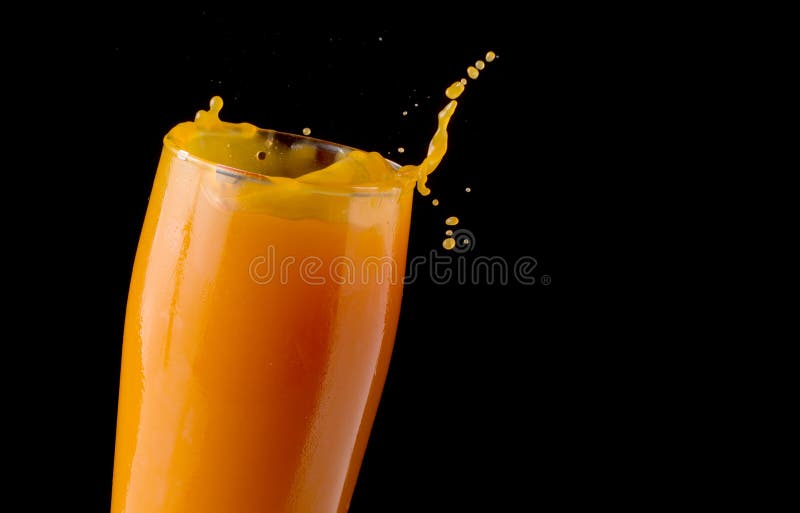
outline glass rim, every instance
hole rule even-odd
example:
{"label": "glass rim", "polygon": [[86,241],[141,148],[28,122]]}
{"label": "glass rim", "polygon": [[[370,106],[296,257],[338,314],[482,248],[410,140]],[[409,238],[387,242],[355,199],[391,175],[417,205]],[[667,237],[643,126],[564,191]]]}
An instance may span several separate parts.
{"label": "glass rim", "polygon": [[[197,155],[182,148],[180,143],[173,134],[174,127],[163,137],[163,147],[174,153],[178,159],[199,164],[214,170],[217,174],[221,174],[231,178],[235,178],[258,182],[268,185],[275,185],[274,178],[291,180],[311,192],[338,195],[371,196],[379,196],[388,194],[395,190],[403,189],[400,185],[383,186],[373,185],[330,185],[300,182],[290,177],[275,177],[220,163]],[[256,127],[258,133],[296,140],[308,141],[317,147],[321,147],[333,152],[340,152],[363,151],[353,147],[309,136]],[[381,155],[395,171],[401,169],[401,165]]]}

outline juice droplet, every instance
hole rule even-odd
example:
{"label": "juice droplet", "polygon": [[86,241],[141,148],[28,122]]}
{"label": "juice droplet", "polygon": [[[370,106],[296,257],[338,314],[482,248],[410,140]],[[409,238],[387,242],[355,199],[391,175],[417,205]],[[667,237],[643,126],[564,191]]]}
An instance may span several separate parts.
{"label": "juice droplet", "polygon": [[464,245],[468,245],[470,242],[470,240],[466,237],[465,237],[461,239],[461,243]]}
{"label": "juice droplet", "polygon": [[403,111],[402,114],[403,116],[407,116],[408,114],[408,112],[407,111]]}
{"label": "juice droplet", "polygon": [[467,68],[467,70],[468,76],[472,79],[476,79],[478,78],[480,73],[479,72],[475,67],[471,66]]}
{"label": "juice droplet", "polygon": [[434,206],[438,206],[439,204],[439,200],[437,199],[433,199],[432,201],[432,205]]}
{"label": "juice droplet", "polygon": [[461,84],[466,85],[467,83],[467,79],[463,78],[460,81]]}
{"label": "juice droplet", "polygon": [[405,151],[404,147],[398,147],[398,150],[397,148],[398,153],[404,153]]}
{"label": "juice droplet", "polygon": [[311,134],[311,129],[307,127],[305,128],[303,128],[302,133],[307,136]]}
{"label": "juice droplet", "polygon": [[219,114],[223,106],[223,99],[219,96],[213,96],[209,103],[209,110],[207,111],[201,110],[196,113],[195,120],[198,126],[204,129],[208,129],[220,125],[220,121]]}
{"label": "juice droplet", "polygon": [[475,66],[478,70],[482,70],[485,68],[485,64],[484,61],[480,60],[478,60],[477,62],[476,60]]}
{"label": "juice droplet", "polygon": [[211,98],[209,104],[210,108],[209,110],[209,114],[212,114],[219,118],[219,114],[223,106],[223,99],[219,96],[215,96]]}
{"label": "juice droplet", "polygon": [[451,236],[442,242],[442,246],[447,250],[451,250],[455,247],[456,243],[455,238],[454,240]]}
{"label": "juice droplet", "polygon": [[448,87],[445,93],[447,97],[454,101],[457,98],[463,93],[464,89],[464,84],[460,82],[455,82],[449,87]]}
{"label": "juice droplet", "polygon": [[470,187],[466,187],[465,190],[467,193],[471,192],[471,188]]}
{"label": "juice droplet", "polygon": [[497,56],[496,55],[493,51],[488,51],[485,57],[485,61],[491,63],[489,62],[493,62]]}
{"label": "juice droplet", "polygon": [[445,234],[448,236],[452,236],[453,234],[453,230],[449,229],[447,230],[446,230]]}
{"label": "juice droplet", "polygon": [[459,219],[455,216],[450,216],[452,217],[448,217],[445,221],[445,224],[452,226],[456,225],[459,223]]}

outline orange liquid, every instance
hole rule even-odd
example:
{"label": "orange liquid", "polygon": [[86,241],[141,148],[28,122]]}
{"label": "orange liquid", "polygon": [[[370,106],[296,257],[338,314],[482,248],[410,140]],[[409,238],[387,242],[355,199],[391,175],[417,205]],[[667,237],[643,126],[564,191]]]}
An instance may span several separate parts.
{"label": "orange liquid", "polygon": [[[346,512],[387,370],[399,311],[413,189],[391,184],[363,196],[327,194],[317,189],[248,182],[232,186],[229,177],[198,161],[180,159],[174,149],[166,147],[158,169],[134,267],[126,319],[112,513],[169,513]],[[334,282],[327,270],[335,258],[352,261],[351,269],[368,269],[369,275]],[[400,275],[393,277],[368,262],[376,257],[391,257]],[[319,270],[303,278],[298,265],[306,257],[318,258]],[[269,281],[268,247],[275,248],[274,277]],[[284,278],[278,267],[284,257],[295,257]]]}
{"label": "orange liquid", "polygon": [[423,196],[430,193],[424,182],[446,154],[448,124],[464,86],[459,81],[446,91],[451,100],[439,115],[438,127],[424,162],[395,169],[381,155],[332,146],[326,143],[219,121],[222,99],[213,98],[210,110],[199,112],[195,122],[177,125],[165,139],[133,269],[125,326],[111,513],[346,513],[388,369],[398,319],[414,184]]}

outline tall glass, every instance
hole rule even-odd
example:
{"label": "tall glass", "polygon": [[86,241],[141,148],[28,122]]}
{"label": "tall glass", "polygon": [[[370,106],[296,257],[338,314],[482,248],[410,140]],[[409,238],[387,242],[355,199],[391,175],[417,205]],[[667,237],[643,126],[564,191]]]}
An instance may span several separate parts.
{"label": "tall glass", "polygon": [[[157,171],[133,269],[125,326],[111,513],[346,513],[388,369],[399,314],[413,192],[399,187],[335,187],[283,182],[238,167],[235,153],[218,150],[218,158],[199,157],[185,142],[168,134]],[[302,149],[280,158],[291,177],[292,158],[303,158],[305,168],[323,167],[347,154],[351,149],[311,138],[260,130],[256,137],[267,146]],[[194,148],[199,148],[212,141],[193,141]]]}

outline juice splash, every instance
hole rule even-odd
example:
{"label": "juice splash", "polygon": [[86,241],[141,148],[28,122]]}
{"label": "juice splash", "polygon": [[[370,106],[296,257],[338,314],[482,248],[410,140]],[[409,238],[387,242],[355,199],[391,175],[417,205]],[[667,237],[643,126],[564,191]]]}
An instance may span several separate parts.
{"label": "juice splash", "polygon": [[[428,196],[427,178],[440,164],[447,151],[448,139],[447,127],[458,105],[456,99],[465,91],[467,79],[460,79],[446,89],[445,94],[450,100],[439,113],[437,128],[429,144],[427,156],[421,163],[414,165],[405,165],[396,170],[378,153],[353,150],[331,163],[319,162],[311,146],[296,143],[289,147],[281,144],[279,133],[264,131],[248,123],[231,123],[220,120],[219,114],[224,102],[219,96],[212,98],[209,110],[198,112],[194,123],[183,123],[174,128],[168,136],[189,153],[200,158],[217,162],[224,162],[230,167],[267,176],[277,184],[292,186],[291,182],[282,178],[291,178],[298,183],[313,184],[323,186],[363,186],[380,187],[400,185],[406,187],[415,183],[420,195]],[[479,75],[478,68],[469,65],[467,72],[470,78],[477,79]],[[487,52],[486,63],[495,59],[494,52]],[[310,128],[303,128],[303,134],[309,136]],[[479,67],[485,68],[484,61],[476,61]],[[404,154],[405,148],[397,147],[398,153]],[[193,143],[202,140],[202,145]],[[250,156],[256,156],[255,162]]]}
{"label": "juice splash", "polygon": [[[427,155],[421,163],[397,168],[378,153],[341,149],[332,160],[329,154],[322,155],[313,144],[323,142],[313,139],[295,141],[287,134],[260,129],[250,123],[230,123],[221,120],[219,115],[223,105],[221,97],[212,98],[209,109],[198,111],[194,122],[180,124],[170,131],[164,142],[179,149],[185,156],[222,164],[220,168],[230,168],[230,180],[237,180],[238,176],[251,174],[278,186],[266,191],[254,184],[238,183],[237,200],[264,210],[280,211],[298,218],[322,214],[312,202],[298,200],[298,195],[310,194],[314,187],[340,188],[343,193],[357,187],[375,190],[400,188],[405,194],[414,184],[421,195],[426,196],[431,192],[427,185],[427,178],[439,165],[447,152],[448,140],[447,126],[458,106],[457,99],[464,93],[468,80],[464,78],[452,83],[445,91],[445,96],[450,100],[439,113],[437,128],[429,144]],[[485,55],[485,62],[480,60],[467,68],[467,75],[474,80],[479,76],[478,68],[484,69],[487,62],[492,62],[497,56],[491,51]],[[334,211],[327,209],[326,216],[329,221]],[[311,130],[307,127],[301,132],[308,137]],[[398,154],[405,153],[405,147],[397,147]],[[432,205],[439,206],[439,199],[433,199]]]}

